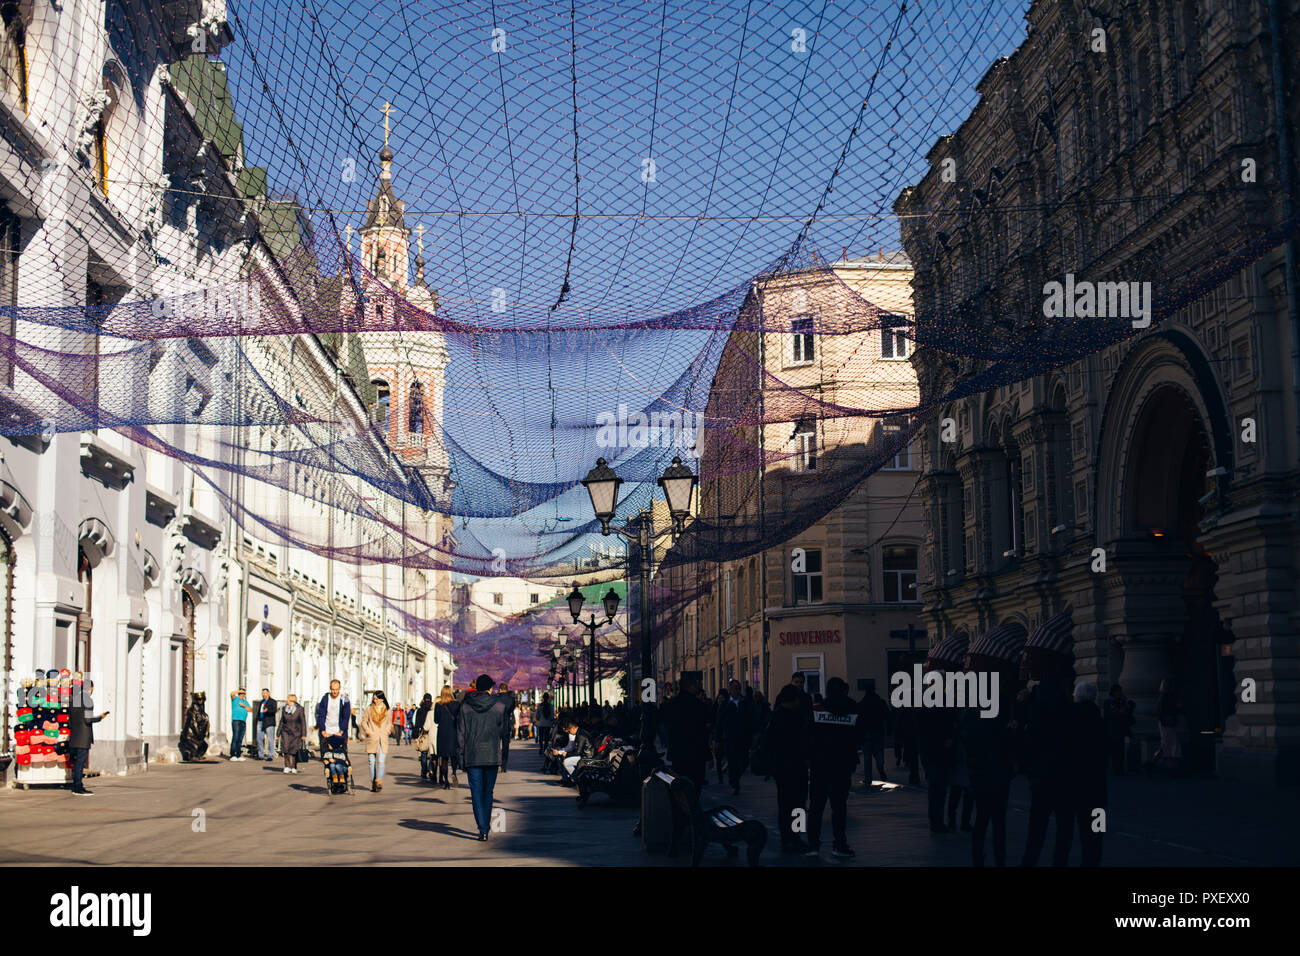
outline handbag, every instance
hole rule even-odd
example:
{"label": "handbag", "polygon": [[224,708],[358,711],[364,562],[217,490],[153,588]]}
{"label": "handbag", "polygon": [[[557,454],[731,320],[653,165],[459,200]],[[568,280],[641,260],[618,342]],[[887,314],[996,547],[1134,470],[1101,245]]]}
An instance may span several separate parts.
{"label": "handbag", "polygon": [[296,761],[302,763],[309,762],[311,758],[310,752],[306,746],[302,745],[299,749],[297,754]]}
{"label": "handbag", "polygon": [[416,750],[420,752],[428,752],[430,748],[429,741],[429,735],[427,731],[422,731],[416,739],[414,743]]}

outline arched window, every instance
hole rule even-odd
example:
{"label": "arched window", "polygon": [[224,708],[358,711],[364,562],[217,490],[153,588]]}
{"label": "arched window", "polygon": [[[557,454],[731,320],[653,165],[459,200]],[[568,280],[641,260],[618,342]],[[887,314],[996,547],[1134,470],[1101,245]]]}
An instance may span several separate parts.
{"label": "arched window", "polygon": [[371,382],[376,391],[375,412],[375,422],[381,426],[386,426],[389,418],[390,404],[390,393],[388,383],[381,379],[376,379]]}
{"label": "arched window", "polygon": [[422,384],[417,381],[411,385],[409,393],[408,428],[408,432],[412,434],[423,434],[424,428],[423,389]]}

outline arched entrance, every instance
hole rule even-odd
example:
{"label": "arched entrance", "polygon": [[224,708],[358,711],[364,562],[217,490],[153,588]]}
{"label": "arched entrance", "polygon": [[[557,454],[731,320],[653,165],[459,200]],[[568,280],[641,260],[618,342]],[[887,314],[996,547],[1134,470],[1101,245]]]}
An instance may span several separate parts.
{"label": "arched entrance", "polygon": [[1214,606],[1217,569],[1215,559],[1200,542],[1199,524],[1204,513],[1201,500],[1214,486],[1207,474],[1215,465],[1213,448],[1199,408],[1183,388],[1168,384],[1157,386],[1146,398],[1132,430],[1131,450],[1124,477],[1124,533],[1147,542],[1144,550],[1176,574],[1152,576],[1149,587],[1167,590],[1181,578],[1180,602],[1169,601],[1174,595],[1151,593],[1150,600],[1182,607],[1182,622],[1172,630],[1165,678],[1174,679],[1182,709],[1179,733],[1186,746],[1182,764],[1190,771],[1211,772],[1214,768],[1215,741],[1219,740],[1234,698],[1220,689],[1231,682],[1231,659],[1221,653],[1230,640]]}

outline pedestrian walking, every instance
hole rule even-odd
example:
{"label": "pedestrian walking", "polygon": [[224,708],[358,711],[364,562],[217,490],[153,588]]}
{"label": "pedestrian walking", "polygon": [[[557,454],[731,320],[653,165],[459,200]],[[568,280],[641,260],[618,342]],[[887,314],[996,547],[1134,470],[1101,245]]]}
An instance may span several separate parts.
{"label": "pedestrian walking", "polygon": [[405,722],[405,712],[399,702],[392,706],[390,714],[391,719],[390,724],[390,734],[393,738],[397,746],[401,746],[403,737],[403,730]]}
{"label": "pedestrian walking", "polygon": [[348,697],[341,692],[341,683],[337,678],[330,681],[328,693],[322,696],[316,707],[315,716],[315,725],[319,738],[320,750],[323,755],[328,750],[326,741],[333,739],[337,747],[346,755],[347,751],[348,729],[350,723],[355,724],[355,719]]}
{"label": "pedestrian walking", "polygon": [[536,710],[535,718],[539,754],[545,753],[550,741],[554,725],[555,714],[550,692],[545,692]]}
{"label": "pedestrian walking", "polygon": [[854,854],[847,841],[847,800],[860,742],[860,729],[858,725],[859,704],[850,697],[848,684],[838,676],[827,681],[825,700],[814,707],[809,743],[810,791],[807,856],[819,856],[823,814],[828,800],[831,808],[833,842],[832,855],[839,859],[850,859]]}
{"label": "pedestrian walking", "polygon": [[515,712],[517,708],[517,697],[509,688],[506,682],[502,682],[497,688],[498,694],[506,708],[506,737],[502,740],[501,753],[500,773],[505,773],[508,769],[510,742],[514,737],[516,726]]}
{"label": "pedestrian walking", "polygon": [[257,736],[258,758],[269,762],[274,756],[276,741],[277,701],[271,697],[269,689],[263,688],[257,710]]}
{"label": "pedestrian walking", "polygon": [[802,853],[808,849],[796,826],[797,813],[806,812],[808,792],[808,758],[809,738],[808,725],[804,722],[799,692],[793,684],[787,684],[777,695],[771,718],[765,731],[765,743],[771,758],[772,775],[776,784],[777,808],[777,829],[781,835],[781,853]]}
{"label": "pedestrian walking", "polygon": [[72,756],[73,777],[70,790],[75,795],[94,795],[84,784],[84,772],[94,740],[93,725],[106,717],[109,712],[105,711],[97,716],[93,715],[93,700],[91,695],[94,688],[93,681],[85,680],[80,701],[69,709],[67,748]]}
{"label": "pedestrian walking", "polygon": [[964,708],[958,721],[961,743],[966,755],[970,785],[975,807],[975,817],[972,832],[972,865],[982,868],[985,860],[985,838],[990,829],[994,861],[997,866],[1006,866],[1006,823],[1011,781],[1014,775],[1014,733],[1013,720],[1016,696],[1019,685],[1019,659],[1021,651],[1014,640],[999,644],[986,644],[966,656],[965,670],[976,675],[977,682],[984,673],[990,682],[997,677],[998,707],[996,715],[988,716],[975,707]]}
{"label": "pedestrian walking", "polygon": [[727,773],[733,794],[740,794],[740,782],[747,767],[754,731],[754,713],[752,700],[744,697],[739,680],[730,680],[727,697],[720,706],[717,719],[722,749],[727,765]]}
{"label": "pedestrian walking", "polygon": [[466,770],[475,820],[478,827],[480,841],[487,841],[491,824],[495,782],[502,757],[502,745],[509,730],[509,711],[513,706],[513,695],[494,695],[490,693],[495,681],[486,673],[475,680],[475,690],[465,695],[461,703],[458,740],[461,764]]}
{"label": "pedestrian walking", "polygon": [[700,794],[707,782],[706,769],[710,745],[709,706],[697,693],[697,681],[690,679],[683,682],[682,691],[664,704],[661,715],[668,742],[667,753],[669,762],[674,772],[690,779]]}
{"label": "pedestrian walking", "polygon": [[1166,678],[1160,685],[1157,706],[1157,718],[1159,730],[1159,748],[1144,766],[1145,771],[1149,774],[1167,761],[1171,772],[1176,772],[1181,754],[1177,731],[1179,716],[1182,710],[1174,678]]}
{"label": "pedestrian walking", "polygon": [[393,729],[394,716],[400,713],[400,708],[390,708],[383,692],[378,690],[373,694],[370,706],[366,708],[361,721],[361,728],[369,765],[372,792],[381,792],[389,739]]}
{"label": "pedestrian walking", "polygon": [[422,780],[433,779],[433,767],[435,744],[433,737],[434,721],[432,717],[433,699],[431,694],[425,693],[418,708],[413,712],[412,721],[413,740],[419,756]]}
{"label": "pedestrian walking", "polygon": [[436,726],[435,745],[438,780],[444,789],[458,788],[458,780],[456,775],[458,739],[457,719],[461,704],[454,696],[450,686],[444,684],[434,708],[434,717]]}
{"label": "pedestrian walking", "polygon": [[1111,771],[1114,775],[1123,775],[1125,771],[1126,740],[1135,722],[1133,710],[1120,685],[1116,683],[1111,685],[1103,713]]}
{"label": "pedestrian walking", "polygon": [[[1100,817],[1097,812],[1107,808],[1107,774],[1106,770],[1108,745],[1104,720],[1096,704],[1097,687],[1089,682],[1078,682],[1074,689],[1074,702],[1070,712],[1067,732],[1066,792],[1071,802],[1071,811],[1079,833],[1082,866],[1099,866],[1101,859],[1103,830],[1098,828]],[[1067,839],[1056,846],[1055,865],[1067,866],[1070,847],[1067,829]]]}
{"label": "pedestrian walking", "polygon": [[241,688],[231,694],[232,706],[232,723],[231,744],[229,757],[230,761],[241,761],[245,759],[241,754],[249,714],[253,711],[252,705],[247,701],[245,689]]}
{"label": "pedestrian walking", "polygon": [[873,758],[881,781],[888,781],[885,765],[885,738],[892,722],[889,706],[873,687],[868,688],[859,707],[861,730],[863,743],[864,785],[869,787],[873,784],[872,771]]}
{"label": "pedestrian walking", "polygon": [[1055,816],[1056,842],[1055,861],[1062,862],[1062,852],[1067,854],[1074,820],[1073,805],[1069,792],[1068,741],[1070,732],[1073,661],[1071,611],[1066,611],[1037,628],[1024,648],[1022,670],[1036,685],[1022,696],[1020,711],[1017,717],[1020,739],[1020,763],[1029,778],[1031,801],[1025,850],[1021,860],[1021,866],[1035,866],[1045,841],[1049,818]]}
{"label": "pedestrian walking", "polygon": [[285,773],[298,773],[297,764],[299,752],[302,748],[306,737],[306,718],[304,709],[298,705],[296,694],[289,694],[286,699],[286,703],[280,715],[279,728],[279,738]]}

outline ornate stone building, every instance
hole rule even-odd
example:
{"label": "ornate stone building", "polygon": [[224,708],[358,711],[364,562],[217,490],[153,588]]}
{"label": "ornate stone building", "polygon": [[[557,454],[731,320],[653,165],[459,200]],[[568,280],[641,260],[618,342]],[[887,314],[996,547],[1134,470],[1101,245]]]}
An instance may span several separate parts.
{"label": "ornate stone building", "polygon": [[[938,407],[922,435],[926,567],[925,612],[935,641],[962,624],[976,632],[1008,620],[1028,628],[1070,603],[1075,608],[1075,673],[1106,690],[1117,681],[1138,704],[1140,734],[1153,738],[1160,682],[1174,679],[1185,712],[1179,728],[1192,767],[1289,782],[1300,776],[1300,604],[1296,603],[1300,552],[1297,317],[1293,205],[1297,159],[1278,130],[1300,128],[1296,52],[1300,47],[1300,3],[1111,3],[1104,23],[1094,7],[1066,0],[1031,5],[1027,39],[1012,56],[996,61],[979,84],[981,100],[955,134],[941,138],[930,152],[931,172],[897,199],[905,247],[915,267],[915,312],[921,342],[954,320],[992,335],[1044,325],[1044,284],[1072,274],[1083,280],[1152,282],[1158,309],[1150,326],[1066,366]],[[986,365],[931,345],[913,356],[923,395],[943,395]]]}

